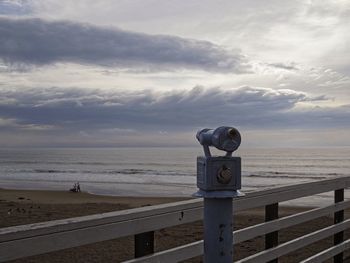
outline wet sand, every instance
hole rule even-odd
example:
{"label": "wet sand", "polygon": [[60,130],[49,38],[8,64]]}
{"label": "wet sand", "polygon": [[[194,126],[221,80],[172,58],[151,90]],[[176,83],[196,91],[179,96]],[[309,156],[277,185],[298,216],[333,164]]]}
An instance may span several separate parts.
{"label": "wet sand", "polygon": [[[0,227],[5,227],[86,215],[132,208],[184,200],[184,198],[140,197],[120,197],[93,195],[86,193],[75,193],[59,191],[5,190],[0,188]],[[133,257],[133,237],[122,238],[64,250],[17,260],[12,262],[105,262],[120,262]],[[202,222],[197,222],[159,230],[155,234],[156,238],[155,242],[156,250],[159,251],[202,239],[203,235]],[[279,238],[281,243],[311,232],[333,223],[333,218],[330,216],[321,218],[280,231]],[[332,238],[328,238],[281,258],[279,262],[297,262],[332,245]],[[259,223],[264,221],[264,209],[254,209],[243,211],[234,216],[234,227],[238,229]],[[242,258],[264,249],[264,237],[257,238],[235,245],[235,259]],[[280,207],[280,217],[311,209],[305,207]],[[202,262],[201,258],[195,258],[185,262]]]}

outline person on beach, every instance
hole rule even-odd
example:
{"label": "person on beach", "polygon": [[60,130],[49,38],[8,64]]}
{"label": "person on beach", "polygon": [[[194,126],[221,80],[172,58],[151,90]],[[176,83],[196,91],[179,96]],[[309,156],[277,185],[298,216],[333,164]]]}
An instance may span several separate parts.
{"label": "person on beach", "polygon": [[72,192],[81,192],[81,190],[79,182],[75,182],[77,183],[74,183],[73,187],[69,190]]}

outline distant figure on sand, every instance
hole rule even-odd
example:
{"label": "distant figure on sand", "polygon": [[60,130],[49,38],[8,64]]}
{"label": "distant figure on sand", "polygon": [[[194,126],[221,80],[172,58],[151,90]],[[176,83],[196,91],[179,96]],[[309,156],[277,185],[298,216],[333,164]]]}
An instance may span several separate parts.
{"label": "distant figure on sand", "polygon": [[74,183],[73,187],[68,191],[75,192],[77,192],[75,193],[80,192],[81,192],[80,186],[79,182],[75,182],[77,183]]}

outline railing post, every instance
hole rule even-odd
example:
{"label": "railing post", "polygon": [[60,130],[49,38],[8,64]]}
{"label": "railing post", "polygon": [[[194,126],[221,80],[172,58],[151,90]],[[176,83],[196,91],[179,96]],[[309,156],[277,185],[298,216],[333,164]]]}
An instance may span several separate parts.
{"label": "railing post", "polygon": [[154,231],[149,231],[151,232],[148,232],[137,234],[134,236],[134,248],[135,258],[141,257],[146,255],[153,254],[154,252]]}
{"label": "railing post", "polygon": [[[334,202],[336,203],[344,201],[344,189],[338,189],[334,191]],[[334,224],[337,224],[343,221],[344,221],[344,210],[340,210],[342,211],[335,212],[334,215]],[[334,245],[336,245],[343,242],[344,240],[344,231],[337,233],[334,236]],[[333,262],[336,263],[342,263],[343,261],[343,253],[339,253],[333,257]]]}
{"label": "railing post", "polygon": [[[273,220],[278,219],[278,212],[279,204],[277,203],[273,203],[275,204],[266,205],[265,208],[265,222],[267,222]],[[265,235],[265,249],[267,249],[278,246],[278,231],[274,231]],[[277,258],[270,261],[268,262],[271,263],[278,263],[278,258]]]}

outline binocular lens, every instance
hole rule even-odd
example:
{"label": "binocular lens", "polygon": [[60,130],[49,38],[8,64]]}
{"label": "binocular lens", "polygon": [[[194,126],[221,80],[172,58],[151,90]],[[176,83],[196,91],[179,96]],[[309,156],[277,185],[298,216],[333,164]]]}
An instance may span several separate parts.
{"label": "binocular lens", "polygon": [[228,136],[232,139],[236,139],[238,136],[237,130],[235,129],[229,129],[228,132]]}

